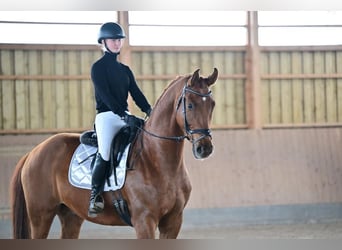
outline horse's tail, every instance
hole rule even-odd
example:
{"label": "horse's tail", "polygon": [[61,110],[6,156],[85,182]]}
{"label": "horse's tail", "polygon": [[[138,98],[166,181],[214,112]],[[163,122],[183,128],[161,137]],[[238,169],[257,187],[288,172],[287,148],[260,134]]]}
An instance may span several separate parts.
{"label": "horse's tail", "polygon": [[26,160],[28,156],[28,152],[25,156],[23,156],[17,164],[14,173],[12,177],[10,190],[11,194],[11,205],[12,215],[13,237],[15,239],[26,239],[30,238],[30,232],[28,215],[26,207],[26,203],[21,179],[21,175],[22,169]]}

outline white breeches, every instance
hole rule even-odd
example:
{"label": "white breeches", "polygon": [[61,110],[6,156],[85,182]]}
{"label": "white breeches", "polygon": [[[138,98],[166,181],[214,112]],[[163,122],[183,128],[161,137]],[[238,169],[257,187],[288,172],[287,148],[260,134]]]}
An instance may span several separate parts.
{"label": "white breeches", "polygon": [[115,136],[119,131],[126,123],[121,119],[121,117],[114,113],[110,111],[106,112],[103,112],[96,115],[95,120],[95,126],[97,135],[98,145],[98,151],[101,155],[104,161],[109,161],[110,157],[110,152],[111,146],[113,139]]}

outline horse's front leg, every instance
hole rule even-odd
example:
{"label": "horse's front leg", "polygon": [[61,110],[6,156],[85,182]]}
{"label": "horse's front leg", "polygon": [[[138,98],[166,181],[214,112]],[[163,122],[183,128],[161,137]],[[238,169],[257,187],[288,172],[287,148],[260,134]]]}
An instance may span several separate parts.
{"label": "horse's front leg", "polygon": [[136,233],[137,239],[155,239],[155,235],[157,226],[157,224],[155,220],[148,216],[144,216],[137,219],[133,220],[132,221]]}
{"label": "horse's front leg", "polygon": [[159,237],[161,239],[176,239],[180,231],[183,220],[183,215],[182,213],[178,213],[176,214],[170,214],[164,217],[163,217],[158,226],[160,234]]}

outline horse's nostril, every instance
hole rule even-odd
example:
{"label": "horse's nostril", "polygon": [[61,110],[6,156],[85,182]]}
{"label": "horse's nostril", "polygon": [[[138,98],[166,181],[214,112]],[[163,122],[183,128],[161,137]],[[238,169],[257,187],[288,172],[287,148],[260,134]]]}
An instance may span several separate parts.
{"label": "horse's nostril", "polygon": [[202,159],[207,157],[211,154],[213,150],[213,146],[211,145],[200,145],[198,146],[193,148],[195,157],[198,159]]}
{"label": "horse's nostril", "polygon": [[203,146],[199,146],[199,148],[198,146],[196,150],[198,155],[202,155],[204,151],[204,150]]}

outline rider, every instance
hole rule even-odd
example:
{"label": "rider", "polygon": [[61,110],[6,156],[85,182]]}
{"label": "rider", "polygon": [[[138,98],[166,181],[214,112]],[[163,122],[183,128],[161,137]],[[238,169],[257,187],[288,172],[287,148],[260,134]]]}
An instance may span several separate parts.
{"label": "rider", "polygon": [[127,100],[129,92],[138,107],[149,116],[151,111],[151,106],[137,84],[134,76],[130,68],[116,60],[119,54],[123,44],[122,40],[126,37],[123,29],[118,23],[108,22],[101,26],[98,36],[98,43],[102,45],[104,55],[92,65],[91,72],[91,76],[94,86],[96,106],[97,113],[95,119],[95,126],[98,142],[98,150],[92,172],[92,187],[88,212],[88,217],[96,217],[98,213],[102,212],[104,207],[104,201],[101,195],[104,187],[106,175],[106,171],[109,166],[111,144],[114,137],[123,126],[125,126],[124,118],[128,111],[128,105]]}

